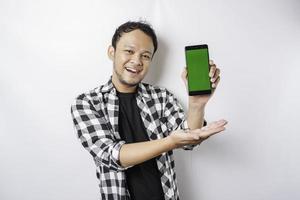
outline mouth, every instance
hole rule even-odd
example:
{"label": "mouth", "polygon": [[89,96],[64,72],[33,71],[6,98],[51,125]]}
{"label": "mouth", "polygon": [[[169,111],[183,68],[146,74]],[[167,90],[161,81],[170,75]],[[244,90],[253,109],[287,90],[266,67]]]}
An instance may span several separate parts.
{"label": "mouth", "polygon": [[126,71],[127,71],[133,74],[137,74],[142,71],[132,67],[125,67]]}

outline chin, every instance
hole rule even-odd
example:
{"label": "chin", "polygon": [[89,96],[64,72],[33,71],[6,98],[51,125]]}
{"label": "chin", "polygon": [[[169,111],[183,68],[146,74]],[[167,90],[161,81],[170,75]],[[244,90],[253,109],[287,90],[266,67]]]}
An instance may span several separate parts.
{"label": "chin", "polygon": [[141,81],[141,79],[131,80],[122,79],[121,81],[122,83],[127,85],[130,86],[134,86],[138,85]]}

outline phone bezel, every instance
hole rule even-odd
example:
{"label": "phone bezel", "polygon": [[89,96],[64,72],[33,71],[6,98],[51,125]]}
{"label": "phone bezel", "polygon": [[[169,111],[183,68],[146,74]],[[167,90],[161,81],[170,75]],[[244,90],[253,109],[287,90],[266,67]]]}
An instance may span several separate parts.
{"label": "phone bezel", "polygon": [[[186,51],[190,50],[201,49],[207,49],[208,55],[208,63],[209,61],[209,56],[208,45],[206,44],[203,44],[199,45],[195,45],[189,46],[185,46],[185,58],[186,56]],[[192,91],[189,90],[189,85],[188,87],[189,96],[200,95],[211,94],[212,92],[212,88],[211,83],[210,81],[210,85],[211,89],[210,90],[206,90]],[[186,65],[188,69],[187,59],[186,60]],[[187,76],[187,80],[188,84],[189,84],[188,78]],[[210,69],[210,64],[209,67]]]}

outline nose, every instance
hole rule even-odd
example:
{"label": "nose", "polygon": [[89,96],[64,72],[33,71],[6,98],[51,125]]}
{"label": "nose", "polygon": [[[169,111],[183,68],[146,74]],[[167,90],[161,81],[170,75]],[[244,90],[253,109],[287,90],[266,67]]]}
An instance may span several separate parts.
{"label": "nose", "polygon": [[137,54],[133,54],[135,55],[132,55],[130,62],[133,64],[140,66],[142,65],[141,58],[141,56]]}

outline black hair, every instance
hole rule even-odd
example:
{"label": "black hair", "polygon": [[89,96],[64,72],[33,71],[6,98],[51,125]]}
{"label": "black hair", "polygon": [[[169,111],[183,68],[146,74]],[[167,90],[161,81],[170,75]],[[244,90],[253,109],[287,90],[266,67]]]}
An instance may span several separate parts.
{"label": "black hair", "polygon": [[151,38],[153,43],[154,49],[153,56],[155,52],[156,52],[158,44],[157,39],[155,32],[149,23],[148,23],[144,21],[129,21],[119,26],[116,30],[112,38],[112,45],[116,50],[116,45],[123,33],[127,33],[135,30],[138,29],[142,31]]}

